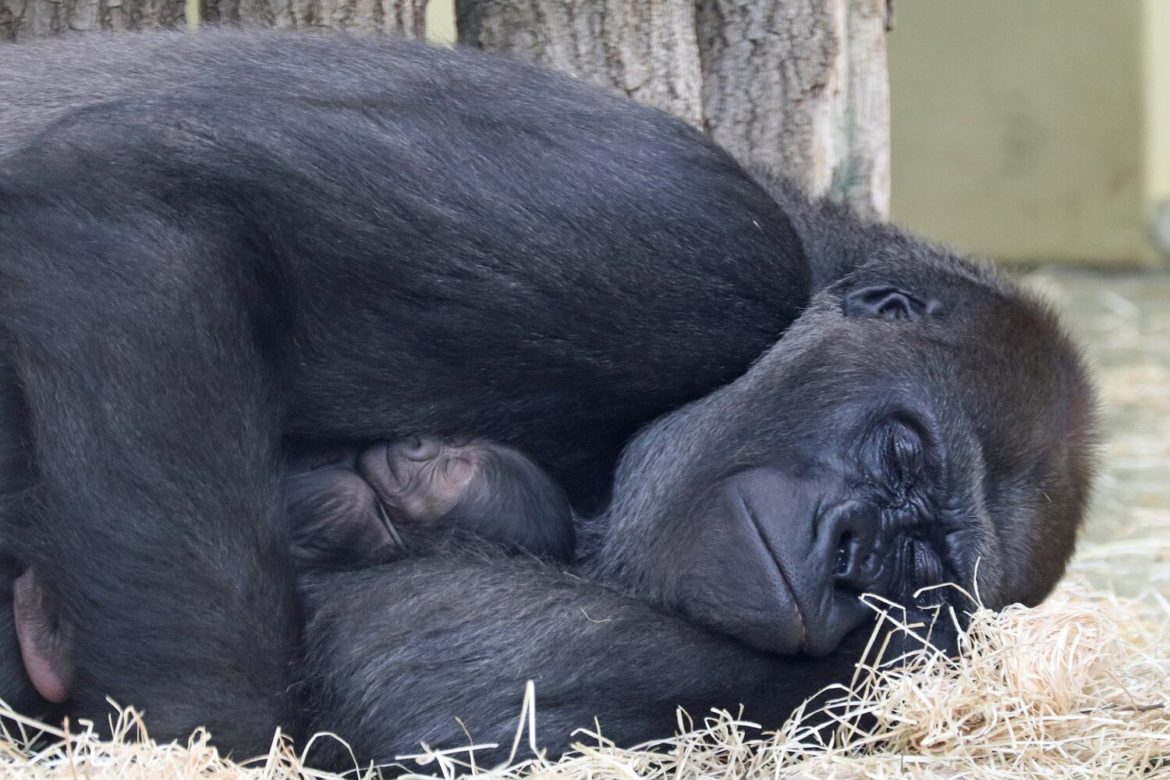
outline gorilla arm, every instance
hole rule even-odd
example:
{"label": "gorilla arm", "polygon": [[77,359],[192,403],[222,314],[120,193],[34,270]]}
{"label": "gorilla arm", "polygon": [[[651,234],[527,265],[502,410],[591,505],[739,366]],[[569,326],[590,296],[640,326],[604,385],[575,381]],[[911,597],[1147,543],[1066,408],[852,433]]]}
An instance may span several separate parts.
{"label": "gorilla arm", "polygon": [[[504,759],[517,728],[526,679],[535,681],[538,746],[557,756],[573,742],[573,730],[599,721],[603,736],[624,746],[666,736],[675,731],[678,705],[699,719],[713,706],[735,712],[743,703],[747,719],[777,727],[797,705],[828,682],[847,680],[861,647],[824,659],[788,658],[766,654],[564,572],[523,558],[414,558],[362,571],[334,572],[301,579],[308,612],[306,678],[317,729],[335,732],[348,742],[359,761],[387,762],[418,750],[420,741],[439,749],[466,746],[468,733],[476,744],[496,743],[489,756],[477,753],[478,761]],[[312,762],[340,769],[349,767],[350,756],[340,745],[324,739]]]}
{"label": "gorilla arm", "polygon": [[[143,216],[137,218],[138,239],[79,212],[67,218],[45,214],[38,224],[54,241],[9,227],[23,222],[8,209],[0,211],[7,238],[0,263],[11,282],[1,294],[22,391],[29,408],[29,441],[34,441],[35,484],[16,517],[5,517],[2,532],[14,558],[37,572],[46,610],[70,630],[72,674],[43,676],[44,692],[69,695],[69,713],[104,723],[108,697],[149,711],[152,735],[177,738],[202,723],[234,750],[246,755],[266,749],[276,726],[296,728],[289,683],[298,648],[300,618],[277,484],[278,416],[255,327],[236,294],[247,281],[217,282],[217,270],[197,261],[209,245],[183,239]],[[73,283],[79,274],[99,274],[112,283],[108,295],[126,304],[126,310],[115,316]],[[218,397],[233,399],[208,413],[209,402]],[[47,180],[63,171],[43,169]]]}

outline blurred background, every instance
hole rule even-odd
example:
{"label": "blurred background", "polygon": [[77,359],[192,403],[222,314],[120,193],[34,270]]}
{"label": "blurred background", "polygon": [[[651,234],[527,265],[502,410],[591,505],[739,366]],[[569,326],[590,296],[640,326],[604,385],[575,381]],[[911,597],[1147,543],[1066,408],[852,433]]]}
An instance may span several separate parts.
{"label": "blurred background", "polygon": [[1109,267],[1160,267],[1170,252],[1170,4],[1162,0],[983,0],[976,2],[937,0],[898,0],[896,27],[888,38],[891,93],[892,211],[894,218],[932,236],[996,258],[1042,263],[1067,261]]}

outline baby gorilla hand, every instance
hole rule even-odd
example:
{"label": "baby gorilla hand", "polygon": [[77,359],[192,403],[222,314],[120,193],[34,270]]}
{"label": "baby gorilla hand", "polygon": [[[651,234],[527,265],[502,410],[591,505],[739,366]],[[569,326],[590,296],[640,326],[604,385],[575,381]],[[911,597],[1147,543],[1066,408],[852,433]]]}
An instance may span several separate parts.
{"label": "baby gorilla hand", "polygon": [[403,541],[372,488],[355,470],[354,457],[344,457],[303,473],[295,473],[285,478],[285,492],[294,560],[301,564],[332,567],[360,567],[387,562],[401,556],[406,551]]}
{"label": "baby gorilla hand", "polygon": [[515,450],[486,440],[453,441],[430,437],[414,437],[403,440],[377,443],[356,454],[345,453],[307,471],[291,475],[286,481],[295,556],[302,562],[325,566],[368,565],[387,561],[402,555],[429,552],[453,541],[463,544],[483,541],[510,551],[566,560],[574,554],[574,517],[566,495],[535,463]]}

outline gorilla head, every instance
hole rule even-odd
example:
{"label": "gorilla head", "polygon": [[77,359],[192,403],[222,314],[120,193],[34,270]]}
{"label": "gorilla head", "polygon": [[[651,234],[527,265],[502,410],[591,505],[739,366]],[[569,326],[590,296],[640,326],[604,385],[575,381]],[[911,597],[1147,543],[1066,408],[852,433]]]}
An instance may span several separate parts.
{"label": "gorilla head", "polygon": [[[1064,570],[1086,504],[1093,449],[1094,400],[1078,356],[1045,308],[987,270],[925,250],[912,264],[877,258],[815,297],[807,312],[743,378],[653,424],[624,453],[594,564],[596,576],[644,593],[706,625],[774,653],[824,655],[873,614],[857,597],[870,592],[910,605],[921,588],[950,581],[972,590],[992,609],[1017,601],[1033,605],[1046,595]],[[950,589],[937,589],[919,599],[960,601]]]}

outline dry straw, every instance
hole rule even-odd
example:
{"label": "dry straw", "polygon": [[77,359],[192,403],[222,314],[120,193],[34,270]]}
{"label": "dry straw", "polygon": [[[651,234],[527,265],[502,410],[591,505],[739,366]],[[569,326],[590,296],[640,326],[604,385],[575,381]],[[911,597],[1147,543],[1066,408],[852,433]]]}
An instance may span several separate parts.
{"label": "dry straw", "polygon": [[[899,665],[862,664],[851,684],[829,692],[832,700],[815,712],[798,712],[779,731],[764,738],[747,738],[751,724],[724,713],[711,713],[698,728],[679,713],[680,736],[635,750],[616,749],[591,729],[579,731],[577,751],[557,762],[534,759],[495,769],[478,766],[467,751],[437,752],[421,747],[417,755],[403,758],[385,774],[451,778],[472,775],[485,778],[905,778],[963,777],[968,778],[1170,778],[1170,602],[1156,590],[1129,600],[1075,583],[1065,585],[1039,609],[1012,608],[1000,613],[978,610],[963,638],[962,656],[950,659],[923,646]],[[15,716],[0,741],[0,775],[16,778],[328,778],[307,769],[278,734],[268,755],[242,766],[222,759],[200,731],[185,745],[156,745],[141,737],[145,730],[132,712],[125,711],[114,726],[115,740],[102,742],[87,728],[55,729]],[[530,691],[516,736],[514,755],[531,755],[539,730],[539,714]],[[808,723],[829,717],[834,728],[813,729]],[[869,657],[878,660],[884,651],[875,636]],[[897,610],[889,609],[883,619],[898,625]],[[33,749],[27,748],[34,732],[43,732]],[[357,776],[378,776],[368,769]]]}

